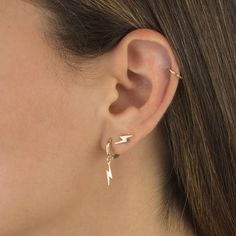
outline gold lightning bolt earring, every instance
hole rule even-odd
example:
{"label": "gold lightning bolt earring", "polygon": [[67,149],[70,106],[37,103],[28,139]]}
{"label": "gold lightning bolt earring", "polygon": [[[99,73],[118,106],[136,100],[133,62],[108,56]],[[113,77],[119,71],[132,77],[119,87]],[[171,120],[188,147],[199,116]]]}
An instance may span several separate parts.
{"label": "gold lightning bolt earring", "polygon": [[108,171],[106,170],[107,179],[108,183],[108,187],[110,184],[110,179],[112,179],[111,163],[112,160],[119,157],[119,154],[112,154],[110,149],[112,142],[112,138],[109,138],[108,143],[107,143],[105,148],[106,150],[107,157],[106,159],[108,166]]}
{"label": "gold lightning bolt earring", "polygon": [[[112,138],[109,138],[108,143],[107,143],[105,148],[107,157],[106,159],[108,166],[108,170],[106,170],[107,179],[108,183],[108,187],[109,186],[111,182],[110,182],[112,178],[111,163],[112,160],[119,157],[121,155],[117,154],[113,154],[110,149],[110,148],[112,144]],[[119,144],[128,142],[129,140],[133,135],[122,135],[124,136],[120,136],[120,140],[116,142],[115,143],[115,144]]]}

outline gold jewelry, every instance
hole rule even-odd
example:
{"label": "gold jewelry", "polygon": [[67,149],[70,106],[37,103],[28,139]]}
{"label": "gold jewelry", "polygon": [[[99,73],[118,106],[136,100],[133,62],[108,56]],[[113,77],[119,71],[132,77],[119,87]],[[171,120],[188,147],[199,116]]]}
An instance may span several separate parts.
{"label": "gold jewelry", "polygon": [[170,68],[169,67],[169,72],[176,76],[180,79],[183,79],[183,77],[179,74],[174,71]]}
{"label": "gold jewelry", "polygon": [[[108,187],[110,184],[110,179],[112,179],[111,162],[114,159],[119,157],[121,155],[119,154],[113,154],[110,149],[110,147],[112,144],[112,138],[110,137],[108,141],[108,143],[107,143],[105,148],[107,157],[106,159],[108,166],[108,170],[106,170],[107,179],[108,183]],[[120,136],[120,140],[116,142],[115,143],[115,144],[119,144],[128,142],[129,140],[133,135],[122,135],[124,136]]]}
{"label": "gold jewelry", "polygon": [[108,183],[108,187],[110,184],[110,178],[112,179],[111,165],[111,161],[115,158],[118,158],[119,156],[119,154],[112,154],[110,148],[110,147],[112,143],[112,138],[109,138],[108,143],[107,143],[105,148],[106,150],[107,157],[106,159],[108,166],[108,171],[106,170],[107,179]]}
{"label": "gold jewelry", "polygon": [[116,142],[115,143],[115,144],[119,144],[128,142],[129,141],[129,137],[130,138],[134,135],[123,135],[125,136],[120,136],[120,140]]}

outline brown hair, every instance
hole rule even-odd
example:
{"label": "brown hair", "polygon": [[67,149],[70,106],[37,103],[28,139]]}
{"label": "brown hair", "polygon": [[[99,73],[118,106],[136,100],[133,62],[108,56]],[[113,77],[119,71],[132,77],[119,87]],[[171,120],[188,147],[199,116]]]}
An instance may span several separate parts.
{"label": "brown hair", "polygon": [[174,52],[182,74],[184,78],[180,83],[174,99],[162,120],[163,127],[171,161],[170,165],[172,169],[169,182],[166,188],[167,204],[170,209],[174,202],[191,223],[195,232],[199,235],[210,235],[228,236],[236,234],[236,200],[236,196],[235,130],[235,71],[236,65],[235,36],[235,4],[233,0],[166,0],[162,1],[152,0],[75,0],[71,1],[63,0],[44,0],[39,3],[51,12],[52,34],[55,38],[60,40],[62,47],[72,55],[87,58],[91,58],[101,55],[110,50],[129,32],[139,28],[149,28],[160,32],[166,37]]}

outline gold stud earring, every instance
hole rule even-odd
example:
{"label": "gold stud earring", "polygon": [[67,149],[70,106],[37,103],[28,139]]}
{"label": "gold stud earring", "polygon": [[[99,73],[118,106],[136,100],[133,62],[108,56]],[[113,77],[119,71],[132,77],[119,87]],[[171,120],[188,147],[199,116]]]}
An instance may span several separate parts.
{"label": "gold stud earring", "polygon": [[[107,143],[105,148],[107,157],[106,159],[108,166],[108,170],[106,170],[106,171],[108,186],[110,185],[112,177],[111,165],[111,161],[114,159],[119,157],[121,155],[119,154],[114,154],[111,152],[111,148],[110,148],[112,144],[112,138],[110,137]],[[119,140],[114,144],[119,144],[128,142],[129,140],[133,135],[122,135],[124,136],[120,136],[120,140]]]}
{"label": "gold stud earring", "polygon": [[120,136],[120,141],[119,139],[116,143],[115,141],[115,144],[119,144],[128,142],[129,140],[133,135],[122,135],[124,136]]}
{"label": "gold stud earring", "polygon": [[179,74],[174,71],[170,68],[169,69],[170,74],[171,73],[180,79],[183,79],[183,77]]}

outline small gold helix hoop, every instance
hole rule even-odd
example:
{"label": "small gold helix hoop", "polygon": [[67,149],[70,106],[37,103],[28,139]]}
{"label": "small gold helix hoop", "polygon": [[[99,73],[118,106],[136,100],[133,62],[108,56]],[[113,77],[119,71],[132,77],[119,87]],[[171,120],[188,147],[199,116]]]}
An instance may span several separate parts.
{"label": "small gold helix hoop", "polygon": [[183,77],[179,74],[174,71],[170,68],[169,67],[169,72],[176,76],[180,79],[183,79]]}

